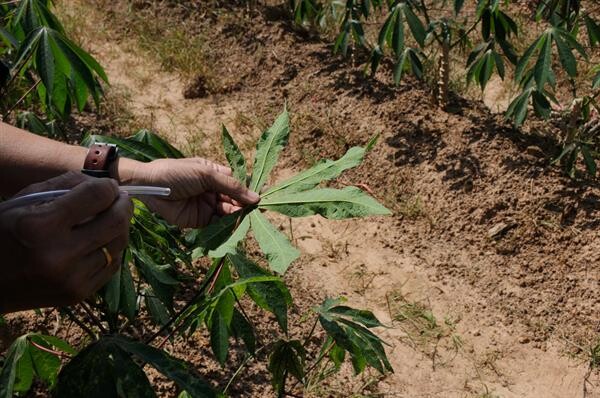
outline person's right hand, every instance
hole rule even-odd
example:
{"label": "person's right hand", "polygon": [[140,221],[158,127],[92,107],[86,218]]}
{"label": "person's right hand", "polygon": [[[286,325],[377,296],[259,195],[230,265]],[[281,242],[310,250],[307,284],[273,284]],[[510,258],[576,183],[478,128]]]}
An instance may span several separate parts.
{"label": "person's right hand", "polygon": [[[50,180],[30,186],[16,196],[37,192],[61,189],[73,189],[68,193],[47,203],[11,209],[0,213],[0,251],[3,257],[0,266],[0,314],[27,309],[74,304],[91,296],[108,281],[120,267],[122,251],[127,247],[129,227],[133,209],[131,201],[126,194],[120,194],[115,180],[92,178],[77,172],[71,172]],[[109,264],[102,247],[107,248],[112,260]]]}

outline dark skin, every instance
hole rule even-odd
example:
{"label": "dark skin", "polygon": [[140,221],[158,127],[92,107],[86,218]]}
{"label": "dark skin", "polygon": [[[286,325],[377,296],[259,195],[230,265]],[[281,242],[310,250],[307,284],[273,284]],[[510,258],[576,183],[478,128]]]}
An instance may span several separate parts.
{"label": "dark skin", "polygon": [[[74,304],[90,296],[106,283],[119,268],[121,252],[127,247],[129,226],[133,211],[132,203],[125,194],[120,194],[116,181],[109,179],[95,179],[76,172],[71,172],[27,188],[18,194],[58,189],[73,189],[69,193],[48,203],[11,209],[0,213],[0,249],[4,255],[3,262],[6,270],[0,280],[0,289],[3,300],[0,304],[1,312],[11,312],[25,309],[43,307],[49,304],[56,306]],[[100,247],[105,247],[114,259],[109,265]]]}
{"label": "dark skin", "polygon": [[209,223],[213,218],[235,212],[244,206],[258,203],[260,197],[233,179],[229,168],[201,158],[179,159],[160,159],[146,164],[122,157],[112,164],[109,171],[111,178],[97,179],[79,173],[87,152],[85,148],[65,144],[40,137],[0,122],[0,195],[9,196],[60,189],[73,189],[69,193],[50,202],[0,212],[0,250],[4,253],[2,277],[0,281],[0,314],[27,309],[73,304],[91,296],[110,279],[119,268],[122,252],[126,246],[133,206],[127,196],[119,193],[118,185],[151,185],[169,187],[172,193],[168,198],[140,197],[152,211],[157,212],[170,223],[183,227],[200,227]]}

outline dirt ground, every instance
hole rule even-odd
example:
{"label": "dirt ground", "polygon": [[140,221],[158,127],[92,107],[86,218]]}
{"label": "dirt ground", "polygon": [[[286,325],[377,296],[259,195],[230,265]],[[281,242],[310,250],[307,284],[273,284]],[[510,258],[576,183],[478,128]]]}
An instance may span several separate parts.
{"label": "dirt ground", "polygon": [[[396,88],[389,84],[389,72],[385,68],[372,80],[363,75],[361,66],[333,57],[328,43],[295,30],[277,7],[259,7],[252,18],[240,7],[222,7],[218,13],[204,12],[206,7],[193,1],[187,8],[164,4],[168,17],[203,21],[196,28],[207,39],[209,63],[213,66],[212,89],[206,89],[204,75],[195,78],[164,70],[164,65],[140,48],[131,34],[110,23],[120,11],[119,0],[111,7],[96,6],[89,0],[64,0],[60,7],[68,19],[81,12],[87,33],[80,38],[105,68],[111,83],[109,98],[126,97],[124,105],[135,119],[165,136],[189,154],[224,160],[219,145],[220,124],[224,123],[249,156],[260,132],[287,103],[292,115],[292,131],[278,179],[323,157],[338,157],[351,146],[365,144],[373,134],[380,133],[379,142],[362,166],[344,175],[336,185],[364,184],[395,213],[392,217],[333,222],[318,217],[277,221],[303,253],[286,276],[300,309],[309,307],[323,297],[344,295],[352,305],[371,309],[387,327],[378,331],[387,343],[394,374],[353,377],[348,368],[333,379],[303,391],[309,396],[457,397],[600,397],[600,374],[590,367],[590,350],[599,343],[600,191],[597,181],[571,182],[548,163],[556,148],[551,139],[517,131],[479,101],[455,98],[456,113],[447,113],[435,107],[424,85],[411,79]],[[264,378],[264,365],[257,365],[239,379],[231,393],[235,396],[263,396],[271,390]],[[194,354],[189,354],[189,341],[169,347],[170,351],[198,365],[207,378],[220,374],[208,365],[205,336],[195,336]],[[13,328],[36,327],[13,319]],[[153,13],[151,6],[140,3],[140,12]],[[305,325],[297,325],[296,332],[301,334]],[[164,395],[173,393],[166,385]]]}

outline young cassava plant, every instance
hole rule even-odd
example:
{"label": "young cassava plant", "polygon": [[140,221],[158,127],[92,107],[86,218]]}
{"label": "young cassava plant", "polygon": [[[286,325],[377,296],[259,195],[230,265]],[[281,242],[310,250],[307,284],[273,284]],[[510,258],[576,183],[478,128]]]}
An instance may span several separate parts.
{"label": "young cassava plant", "polygon": [[[371,312],[351,308],[343,304],[343,299],[328,300],[311,311],[314,325],[304,339],[289,339],[288,312],[293,299],[281,276],[300,254],[287,237],[270,223],[262,212],[275,211],[291,217],[301,217],[316,214],[332,219],[390,214],[388,210],[358,188],[331,189],[317,187],[323,182],[337,177],[345,170],[358,165],[375,140],[364,148],[353,147],[339,160],[325,160],[289,179],[264,188],[289,137],[289,116],[285,110],[259,140],[252,173],[248,178],[245,159],[225,128],[222,133],[225,152],[235,177],[255,191],[262,192],[259,205],[224,217],[203,229],[191,231],[185,239],[180,231],[166,224],[137,200],[129,244],[120,270],[96,298],[79,306],[61,309],[61,313],[77,323],[88,333],[87,344],[75,350],[62,340],[49,336],[30,334],[18,338],[6,353],[0,376],[0,398],[26,394],[36,379],[59,397],[130,396],[156,396],[143,369],[144,364],[150,365],[177,384],[182,397],[212,397],[227,393],[239,371],[227,382],[215,381],[225,388],[215,392],[214,384],[202,380],[189,365],[162,350],[163,344],[175,336],[186,337],[204,326],[209,330],[211,348],[217,361],[227,367],[231,338],[242,341],[247,352],[239,370],[250,360],[258,360],[258,351],[268,354],[274,392],[280,396],[302,384],[311,383],[335,372],[348,355],[356,373],[362,372],[367,365],[381,372],[392,371],[381,340],[369,329],[382,326]],[[95,142],[110,142],[120,145],[122,155],[145,161],[168,157],[183,157],[179,151],[151,132],[143,130],[127,139],[89,135],[84,141],[85,146]],[[212,263],[193,297],[183,306],[175,306],[174,295],[189,278],[180,271],[181,264],[197,275],[190,260],[205,255],[212,257]],[[262,341],[257,335],[253,319],[244,308],[249,299],[261,309],[273,314],[283,334],[274,341]],[[264,254],[268,268],[261,266],[245,253],[243,242],[250,231]],[[159,329],[141,341],[126,331],[149,324],[139,316],[146,313]],[[326,336],[319,351],[312,347],[317,324],[322,327]],[[83,305],[90,316],[81,316]]]}

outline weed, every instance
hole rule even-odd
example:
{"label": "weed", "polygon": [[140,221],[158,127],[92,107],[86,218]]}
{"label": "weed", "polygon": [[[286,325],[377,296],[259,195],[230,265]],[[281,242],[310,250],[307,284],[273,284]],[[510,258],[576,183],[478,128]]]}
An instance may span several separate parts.
{"label": "weed", "polygon": [[[437,361],[440,354],[439,349],[441,343],[444,343],[446,348],[454,354],[449,360],[450,362],[463,346],[462,338],[456,332],[456,324],[458,320],[446,317],[443,323],[439,322],[428,304],[417,301],[410,301],[399,291],[393,291],[387,294],[388,306],[392,320],[403,330],[414,349],[418,350],[430,357],[434,368],[438,365]],[[449,361],[439,363],[443,365]]]}

